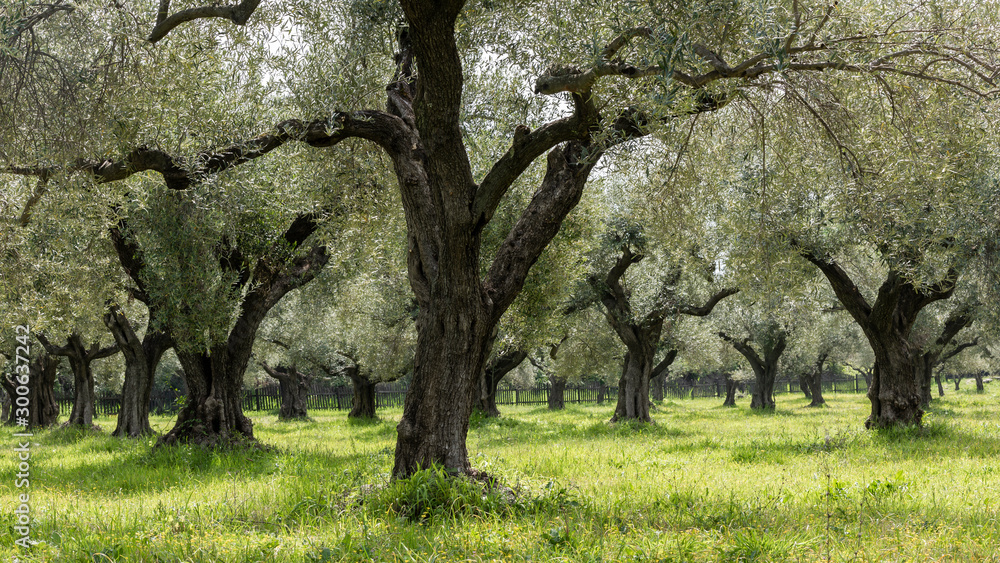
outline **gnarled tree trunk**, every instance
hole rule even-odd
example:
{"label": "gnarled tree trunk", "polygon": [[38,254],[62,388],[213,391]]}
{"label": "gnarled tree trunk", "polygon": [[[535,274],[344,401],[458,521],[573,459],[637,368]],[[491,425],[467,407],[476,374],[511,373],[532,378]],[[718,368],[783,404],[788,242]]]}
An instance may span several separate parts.
{"label": "gnarled tree trunk", "polygon": [[933,285],[917,287],[897,272],[891,270],[879,290],[875,302],[870,304],[850,277],[831,257],[816,254],[806,248],[798,247],[801,255],[819,268],[827,278],[840,301],[862,329],[875,355],[876,365],[868,394],[871,405],[871,413],[865,424],[869,428],[882,428],[900,425],[919,425],[922,419],[921,394],[915,378],[916,368],[914,350],[908,339],[919,312],[930,303],[951,297],[959,273],[952,267],[941,281]]}
{"label": "gnarled tree trunk", "polygon": [[547,399],[547,405],[549,410],[563,410],[565,406],[564,394],[567,383],[567,378],[563,377],[558,377],[550,373],[549,380],[549,391]]}
{"label": "gnarled tree trunk", "polygon": [[811,401],[808,407],[818,407],[824,405],[825,401],[822,394],[822,375],[824,367],[828,354],[822,352],[818,357],[813,370],[809,375],[808,380]]}
{"label": "gnarled tree trunk", "polygon": [[810,373],[801,373],[798,377],[798,382],[800,390],[804,393],[804,396],[808,399],[812,400],[812,394],[810,388],[810,381],[812,374]]}
{"label": "gnarled tree trunk", "polygon": [[361,370],[356,364],[344,370],[352,383],[353,393],[352,404],[352,408],[348,415],[349,418],[368,419],[376,417],[376,383],[369,377],[369,373]]}
{"label": "gnarled tree trunk", "polygon": [[[122,392],[121,404],[113,436],[135,438],[154,434],[149,422],[149,412],[150,398],[157,366],[162,356],[172,345],[170,338],[162,332],[148,328],[141,341],[137,337],[129,320],[117,305],[111,305],[104,319],[125,359],[125,371]],[[149,326],[155,324],[151,315]]]}
{"label": "gnarled tree trunk", "polygon": [[618,399],[615,412],[611,421],[634,420],[642,422],[650,422],[649,385],[649,378],[653,365],[653,351],[652,346],[637,346],[635,350],[631,349],[626,352],[623,368],[618,387]]}
{"label": "gnarled tree trunk", "polygon": [[732,377],[732,373],[728,372],[725,375],[726,396],[724,401],[723,406],[736,406],[736,394],[738,386],[736,380]]}
{"label": "gnarled tree trunk", "polygon": [[766,409],[771,410],[775,409],[774,389],[777,372],[778,362],[786,346],[786,332],[778,326],[762,347],[764,354],[762,358],[750,344],[750,339],[736,340],[722,332],[718,332],[719,336],[730,343],[750,364],[755,376],[755,382],[751,399],[751,409]]}
{"label": "gnarled tree trunk", "polygon": [[984,385],[984,378],[987,372],[981,371],[977,371],[973,373],[976,384],[976,392],[981,394],[985,392]]}
{"label": "gnarled tree trunk", "polygon": [[[238,315],[225,340],[214,344],[207,350],[201,350],[178,341],[176,345],[177,356],[184,370],[183,376],[188,394],[174,427],[157,441],[157,446],[190,443],[213,447],[254,441],[251,421],[243,414],[242,403],[243,376],[248,365],[257,331],[268,311],[287,293],[311,281],[328,260],[329,256],[324,246],[312,246],[289,257],[289,249],[299,249],[320,226],[321,216],[309,213],[300,215],[252,266],[238,246],[220,247],[218,259],[222,269],[234,275],[233,292],[243,292]],[[121,218],[110,234],[121,265],[136,285],[132,293],[149,306],[150,301],[143,272],[146,266],[142,251],[131,236],[125,219]]]}
{"label": "gnarled tree trunk", "polygon": [[300,371],[294,366],[283,366],[279,365],[272,368],[264,362],[259,363],[267,374],[278,381],[280,402],[279,413],[279,420],[308,420],[308,405],[309,385],[312,379],[311,375]]}
{"label": "gnarled tree trunk", "polygon": [[50,354],[68,357],[74,377],[74,404],[65,426],[77,426],[89,428],[96,428],[93,422],[95,414],[95,401],[93,373],[90,365],[94,360],[108,357],[119,352],[118,345],[103,348],[97,343],[92,344],[89,350],[83,343],[82,338],[78,333],[73,333],[68,338],[65,346],[58,347],[53,345],[41,334],[36,336]]}

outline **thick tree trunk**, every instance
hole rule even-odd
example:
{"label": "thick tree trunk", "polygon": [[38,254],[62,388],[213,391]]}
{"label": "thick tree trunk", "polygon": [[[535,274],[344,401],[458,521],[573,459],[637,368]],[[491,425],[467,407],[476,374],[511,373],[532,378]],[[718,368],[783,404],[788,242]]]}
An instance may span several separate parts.
{"label": "thick tree trunk", "polygon": [[932,395],[932,379],[933,359],[930,354],[921,354],[917,356],[915,363],[915,379],[919,387],[922,408],[928,407],[933,398]]}
{"label": "thick tree trunk", "polygon": [[819,268],[827,278],[840,301],[862,329],[876,357],[876,367],[868,393],[872,408],[871,413],[865,424],[867,428],[882,428],[900,425],[919,425],[922,419],[921,394],[915,379],[915,354],[907,339],[919,312],[930,303],[948,298],[953,294],[958,272],[953,266],[937,284],[917,287],[897,272],[891,270],[879,290],[875,302],[870,305],[846,272],[828,256],[822,256],[799,246],[800,254]]}
{"label": "thick tree trunk", "polygon": [[499,417],[500,413],[496,403],[496,394],[499,384],[505,376],[520,365],[527,357],[527,353],[516,348],[497,355],[489,362],[484,371],[480,381],[480,393],[475,408],[487,417]]}
{"label": "thick tree trunk", "polygon": [[69,418],[64,425],[91,428],[97,428],[94,424],[96,398],[94,391],[93,373],[91,367],[92,361],[110,356],[119,351],[117,345],[101,349],[99,344],[95,343],[88,349],[84,344],[79,334],[73,333],[68,337],[66,346],[59,347],[52,345],[43,335],[38,335],[39,340],[50,354],[68,357],[74,378],[74,403]]}
{"label": "thick tree trunk", "polygon": [[[211,353],[192,352],[177,348],[176,353],[183,369],[183,376],[188,392],[185,402],[179,413],[174,428],[158,440],[158,446],[188,443],[210,447],[216,447],[253,441],[252,422],[243,414],[242,401],[243,374],[246,368],[246,362],[241,365],[229,359],[225,345],[213,349]],[[244,352],[248,358],[251,342],[246,342]]]}
{"label": "thick tree trunk", "polygon": [[822,394],[822,375],[824,367],[828,354],[819,354],[813,370],[809,375],[808,383],[810,389],[811,401],[808,407],[818,407],[824,405],[825,401]]}
{"label": "thick tree trunk", "polygon": [[471,470],[466,445],[469,420],[478,389],[478,382],[488,356],[493,324],[490,320],[483,297],[477,290],[480,286],[475,268],[467,272],[475,278],[467,282],[456,280],[450,285],[456,295],[442,297],[421,305],[417,326],[418,334],[413,377],[405,400],[403,417],[397,426],[397,441],[393,474],[397,478],[408,476],[419,469],[439,464],[451,472],[469,474]]}
{"label": "thick tree trunk", "polygon": [[772,365],[761,366],[760,370],[754,367],[755,383],[751,398],[751,409],[764,409],[771,410],[775,409],[774,391],[777,369],[777,365]]}
{"label": "thick tree trunk", "polygon": [[549,390],[547,403],[549,410],[563,410],[565,406],[564,394],[567,383],[567,378],[563,377],[557,377],[554,375],[549,375]]}
{"label": "thick tree trunk", "polygon": [[627,352],[625,356],[622,374],[619,381],[618,394],[618,401],[611,422],[617,422],[625,420],[634,420],[642,422],[651,422],[649,396],[649,377],[653,367],[653,351],[651,346],[636,348]]}
{"label": "thick tree trunk", "polygon": [[17,405],[17,388],[21,384],[15,379],[10,379],[15,375],[5,375],[0,378],[0,383],[12,402],[8,418],[4,423],[10,425],[25,426],[29,429],[44,428],[56,424],[59,414],[59,407],[54,394],[54,384],[56,380],[58,364],[58,357],[42,353],[29,363],[27,400],[28,399],[27,416]]}
{"label": "thick tree trunk", "polygon": [[984,378],[986,374],[983,370],[974,372],[974,376],[976,383],[976,393],[985,393],[984,384]]}
{"label": "thick tree trunk", "polygon": [[148,330],[140,342],[129,321],[119,307],[115,305],[105,314],[105,321],[125,359],[125,371],[120,408],[113,436],[135,438],[154,434],[149,422],[150,397],[157,366],[162,356],[172,345],[169,337],[160,331]]}
{"label": "thick tree trunk", "polygon": [[278,416],[280,420],[308,420],[308,407],[309,384],[312,379],[310,375],[299,371],[294,365],[290,367],[278,365],[272,368],[262,361],[260,364],[267,374],[278,381],[280,403]]}
{"label": "thick tree trunk", "polygon": [[653,401],[664,401],[665,382],[667,375],[666,371],[656,376],[650,378],[650,387]]}
{"label": "thick tree trunk", "polygon": [[883,334],[872,331],[869,337],[876,359],[875,367],[868,395],[871,405],[871,414],[864,424],[868,428],[882,428],[899,425],[919,425],[924,414],[920,406],[921,396],[914,375],[916,371],[911,347],[905,335],[895,333]]}
{"label": "thick tree trunk", "polygon": [[726,396],[724,401],[723,406],[736,406],[737,381],[732,376],[732,374],[727,372],[725,375]]}
{"label": "thick tree trunk", "polygon": [[764,409],[771,410],[775,409],[774,389],[777,372],[778,363],[787,343],[787,335],[783,329],[775,325],[773,333],[764,339],[767,343],[763,348],[763,357],[750,345],[750,339],[737,340],[731,337],[724,332],[718,332],[719,336],[728,342],[747,359],[751,366],[755,376],[755,384],[752,392],[751,403],[751,409]]}
{"label": "thick tree trunk", "polygon": [[367,373],[363,373],[356,365],[351,368],[348,368],[347,373],[352,382],[353,391],[352,408],[348,415],[349,418],[370,419],[376,417],[376,383],[371,380]]}

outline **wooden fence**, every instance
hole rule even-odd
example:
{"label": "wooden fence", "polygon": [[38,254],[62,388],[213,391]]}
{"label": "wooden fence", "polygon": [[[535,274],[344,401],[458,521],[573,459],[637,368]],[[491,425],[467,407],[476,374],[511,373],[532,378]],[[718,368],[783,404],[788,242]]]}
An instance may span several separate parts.
{"label": "wooden fence", "polygon": [[[308,397],[307,408],[311,410],[348,410],[352,407],[353,393],[350,387],[315,389]],[[725,394],[725,385],[721,382],[687,384],[683,380],[670,382],[664,386],[665,397],[679,399],[713,397],[723,398]],[[549,388],[546,384],[530,389],[518,389],[503,385],[497,392],[496,401],[498,405],[547,405]],[[588,385],[566,386],[564,393],[564,403],[603,403],[616,400],[618,388],[595,384]],[[280,398],[277,385],[263,388],[244,390],[242,405],[245,411],[265,412],[279,410]],[[376,395],[376,408],[401,407],[405,399],[406,388],[398,384],[378,385]],[[861,393],[867,391],[867,386],[863,378],[823,381],[824,393]],[[101,395],[96,398],[95,408],[97,416],[116,416],[121,402],[120,395]],[[151,412],[176,413],[183,401],[168,403],[161,401],[151,401]],[[799,392],[797,381],[781,381],[776,384],[775,394]],[[62,414],[68,416],[72,409],[73,399],[72,395],[56,397]],[[746,385],[746,392],[750,391],[752,385]]]}

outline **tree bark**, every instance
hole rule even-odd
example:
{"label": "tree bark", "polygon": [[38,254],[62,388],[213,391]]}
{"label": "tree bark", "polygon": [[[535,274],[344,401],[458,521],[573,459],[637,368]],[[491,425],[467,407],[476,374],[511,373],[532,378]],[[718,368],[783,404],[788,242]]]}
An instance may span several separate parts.
{"label": "tree bark", "polygon": [[[288,250],[302,248],[307,239],[320,227],[320,215],[308,213],[297,216],[290,225],[251,266],[239,247],[221,248],[218,258],[221,269],[235,274],[234,292],[243,292],[237,317],[225,340],[211,345],[208,350],[200,350],[175,340],[177,356],[184,370],[183,375],[188,394],[174,427],[157,441],[157,447],[187,442],[214,448],[255,442],[250,419],[244,415],[241,405],[243,377],[251,356],[253,343],[258,329],[267,313],[285,294],[311,281],[330,258],[324,246],[312,246],[288,257]],[[146,266],[142,251],[131,236],[124,218],[119,218],[118,224],[111,229],[111,239],[123,268],[136,285],[132,293],[149,306],[151,302],[145,283],[143,271]],[[165,327],[165,332],[170,335],[170,327]]]}
{"label": "tree bark", "polygon": [[312,378],[309,374],[300,371],[294,366],[283,366],[279,365],[272,368],[264,362],[259,363],[267,374],[278,381],[280,402],[279,413],[279,420],[309,420],[307,405],[308,405],[309,385]]}
{"label": "tree bark", "polygon": [[806,398],[811,400],[812,396],[810,388],[810,381],[812,374],[810,373],[801,373],[798,378],[799,388],[804,394]]}
{"label": "tree bark", "polygon": [[553,374],[549,375],[549,391],[547,401],[548,410],[563,410],[565,406],[564,394],[567,383],[567,378],[563,377],[558,377]]}
{"label": "tree bark", "polygon": [[376,417],[376,383],[371,380],[367,373],[363,373],[357,365],[347,368],[346,372],[352,383],[353,391],[352,408],[348,415],[348,418],[364,419],[371,419]]}
{"label": "tree bark", "polygon": [[80,334],[74,333],[68,337],[66,346],[57,347],[53,345],[41,334],[37,335],[38,340],[42,343],[50,355],[64,356],[68,358],[74,377],[74,403],[69,418],[64,425],[91,428],[97,428],[93,421],[95,414],[95,401],[93,373],[90,365],[94,360],[108,357],[119,352],[118,345],[103,348],[97,343],[92,344],[89,350],[84,344]]}
{"label": "tree bark", "polygon": [[732,377],[732,373],[727,372],[725,375],[726,397],[722,406],[736,406],[736,400],[737,384],[736,380]]}
{"label": "tree bark", "polygon": [[939,397],[943,397],[945,394],[940,373],[941,372],[937,371],[934,376],[938,389]]}
{"label": "tree bark", "polygon": [[11,400],[12,404],[6,424],[11,425],[18,425],[19,420],[26,419],[26,429],[46,428],[57,423],[59,414],[59,407],[54,394],[54,384],[56,380],[59,359],[46,353],[42,353],[29,363],[28,382],[28,417],[20,416],[16,401],[17,396],[17,388],[20,384],[12,374],[4,374],[0,379],[0,384]]}
{"label": "tree bark", "polygon": [[973,373],[976,383],[976,392],[980,394],[985,392],[984,385],[984,379],[986,372],[981,371],[977,371]]}
{"label": "tree bark", "polygon": [[829,355],[825,353],[820,353],[813,370],[809,375],[808,381],[810,390],[811,400],[809,407],[818,407],[824,405],[825,401],[822,394],[822,376],[824,365]]}
{"label": "tree bark", "polygon": [[869,428],[883,428],[900,425],[920,425],[922,417],[921,395],[915,379],[916,368],[913,348],[909,341],[910,332],[919,312],[932,302],[950,297],[954,291],[957,271],[952,267],[943,280],[934,285],[917,287],[893,270],[880,287],[875,303],[869,304],[849,275],[828,256],[818,255],[807,249],[798,246],[800,254],[819,268],[827,278],[840,301],[862,329],[874,352],[876,366],[868,394],[871,405],[871,413],[865,424]]}
{"label": "tree bark", "polygon": [[[120,410],[118,414],[117,425],[112,435],[118,437],[136,438],[154,434],[149,422],[150,397],[157,367],[163,354],[173,345],[169,336],[160,331],[148,328],[141,341],[137,337],[129,320],[117,305],[111,305],[104,318],[105,323],[123,354],[125,361],[125,370]],[[149,326],[154,326],[154,320],[151,312]]]}
{"label": "tree bark", "polygon": [[927,407],[932,399],[932,373],[935,366],[939,363],[957,354],[967,347],[973,346],[978,342],[960,345],[945,354],[945,349],[959,332],[972,324],[973,320],[970,307],[962,305],[951,312],[945,322],[940,336],[929,346],[925,350],[915,349],[915,355],[916,379],[920,387],[921,399],[921,407]]}
{"label": "tree bark", "polygon": [[962,375],[957,375],[953,376],[954,380],[955,390],[956,392],[960,391],[960,383],[962,379]]}
{"label": "tree bark", "polygon": [[786,332],[782,329],[778,328],[773,336],[773,340],[762,347],[764,355],[762,358],[750,344],[750,339],[736,340],[723,332],[718,333],[720,337],[727,341],[748,360],[755,375],[755,385],[752,393],[751,404],[751,409],[766,409],[771,410],[775,409],[774,389],[777,372],[778,362],[786,346]]}
{"label": "tree bark", "polygon": [[527,357],[527,353],[515,348],[504,352],[494,357],[485,368],[480,383],[480,393],[475,408],[487,417],[499,417],[500,413],[496,403],[496,393],[499,384],[505,376],[520,365]]}

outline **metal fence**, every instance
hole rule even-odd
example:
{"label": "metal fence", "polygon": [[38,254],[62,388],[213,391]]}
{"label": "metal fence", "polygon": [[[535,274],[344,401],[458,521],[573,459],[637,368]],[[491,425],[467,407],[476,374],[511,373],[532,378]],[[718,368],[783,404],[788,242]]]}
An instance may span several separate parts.
{"label": "metal fence", "polygon": [[[307,400],[307,408],[311,410],[348,410],[352,407],[353,393],[351,387],[342,387],[332,388],[314,387]],[[725,397],[726,388],[723,381],[690,384],[682,379],[664,384],[664,396],[675,399]],[[528,389],[519,389],[504,384],[497,390],[496,401],[497,405],[547,405],[550,389],[547,384]],[[564,392],[564,403],[602,403],[615,400],[618,392],[617,387],[596,384],[566,385]],[[242,404],[243,410],[262,412],[279,410],[280,404],[279,388],[275,386],[244,390]],[[406,395],[406,387],[397,383],[376,385],[376,408],[402,407]],[[861,393],[867,391],[867,385],[863,378],[841,378],[827,380],[822,383],[824,393]],[[97,416],[116,416],[120,408],[121,395],[98,395],[95,401],[95,412]],[[177,413],[183,401],[159,401],[155,399],[151,401],[151,412],[164,413]],[[775,394],[800,392],[797,381],[783,380],[776,383]],[[70,395],[56,397],[61,413],[68,415],[72,408],[74,398]],[[753,381],[744,385],[743,392],[748,393],[752,391]]]}

